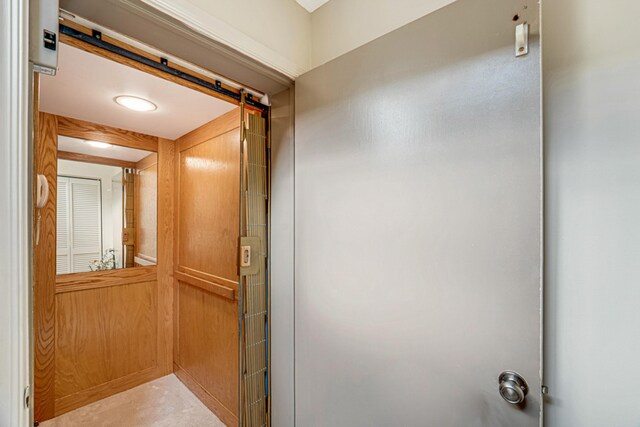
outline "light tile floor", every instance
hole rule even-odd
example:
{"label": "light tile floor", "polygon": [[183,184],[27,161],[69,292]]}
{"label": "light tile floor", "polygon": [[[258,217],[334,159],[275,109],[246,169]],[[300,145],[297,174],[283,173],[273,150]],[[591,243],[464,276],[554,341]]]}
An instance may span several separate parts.
{"label": "light tile floor", "polygon": [[184,427],[201,426],[224,427],[223,423],[211,412],[173,375],[169,375],[93,403],[62,415],[53,419],[40,423],[40,427],[74,427],[78,426],[103,427]]}

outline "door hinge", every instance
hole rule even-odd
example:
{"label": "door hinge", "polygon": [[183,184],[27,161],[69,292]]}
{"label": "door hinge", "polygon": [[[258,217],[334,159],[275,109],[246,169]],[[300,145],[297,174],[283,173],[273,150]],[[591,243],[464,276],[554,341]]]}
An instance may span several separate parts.
{"label": "door hinge", "polygon": [[528,40],[529,30],[529,26],[526,22],[516,26],[515,31],[515,56],[518,57],[523,56],[528,54],[529,46]]}
{"label": "door hinge", "polygon": [[23,403],[25,408],[29,408],[30,406],[30,385],[27,385],[24,390],[23,399]]}
{"label": "door hinge", "polygon": [[545,395],[549,394],[549,390],[548,386],[544,385],[542,385],[541,388],[541,392],[544,396]]}

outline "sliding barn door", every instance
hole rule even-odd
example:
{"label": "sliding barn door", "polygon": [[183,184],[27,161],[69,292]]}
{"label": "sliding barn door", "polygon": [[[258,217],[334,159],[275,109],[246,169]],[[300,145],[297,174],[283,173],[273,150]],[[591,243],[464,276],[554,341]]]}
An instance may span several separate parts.
{"label": "sliding barn door", "polygon": [[[541,212],[542,208],[540,62],[537,0],[460,0],[313,70],[296,80],[295,215],[295,413],[297,426],[437,426],[538,427],[541,408]],[[529,54],[515,57],[516,26],[526,21],[530,25]],[[523,390],[514,375],[504,375],[500,394],[498,378],[503,371],[517,371],[529,386],[523,404],[511,404]]]}
{"label": "sliding barn door", "polygon": [[175,273],[175,353],[176,375],[228,426],[237,426],[239,417],[238,290],[238,250],[240,223],[240,110],[236,109],[176,140],[176,176]]}

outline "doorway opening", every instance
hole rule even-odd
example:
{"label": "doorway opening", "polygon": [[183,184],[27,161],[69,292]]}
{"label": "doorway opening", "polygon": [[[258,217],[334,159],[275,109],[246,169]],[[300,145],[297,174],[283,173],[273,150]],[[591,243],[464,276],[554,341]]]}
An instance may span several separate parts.
{"label": "doorway opening", "polygon": [[269,350],[268,282],[269,107],[258,100],[265,95],[75,16],[65,16],[60,25],[59,68],[56,76],[36,75],[34,172],[48,193],[34,208],[34,415],[41,425],[100,423],[114,416],[121,424],[146,425],[192,416],[194,425],[260,426],[269,424],[268,378]]}

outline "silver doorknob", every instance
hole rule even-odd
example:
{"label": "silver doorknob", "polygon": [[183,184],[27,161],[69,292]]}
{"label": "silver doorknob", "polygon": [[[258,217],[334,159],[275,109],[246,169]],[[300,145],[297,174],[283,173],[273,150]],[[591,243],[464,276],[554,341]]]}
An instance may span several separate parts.
{"label": "silver doorknob", "polygon": [[499,376],[499,393],[506,402],[516,405],[524,402],[526,396],[528,392],[528,386],[523,377],[516,372],[512,371],[504,371]]}

